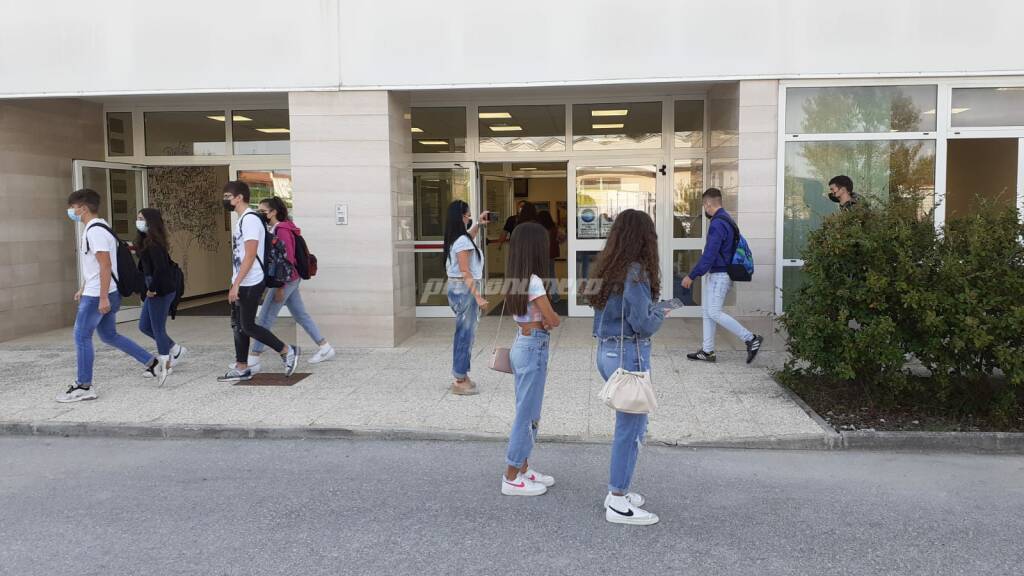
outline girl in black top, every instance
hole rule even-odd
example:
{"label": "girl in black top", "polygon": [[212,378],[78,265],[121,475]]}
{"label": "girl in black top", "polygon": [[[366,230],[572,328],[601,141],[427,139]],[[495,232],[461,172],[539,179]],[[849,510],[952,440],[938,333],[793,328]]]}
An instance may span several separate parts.
{"label": "girl in black top", "polygon": [[144,208],[137,215],[136,226],[139,232],[135,245],[139,260],[139,267],[145,279],[145,290],[142,295],[143,303],[139,326],[142,332],[154,339],[157,345],[159,360],[152,363],[144,373],[145,377],[158,378],[162,385],[173,367],[186,354],[186,349],[176,343],[166,333],[166,323],[170,309],[177,296],[178,282],[176,267],[172,265],[166,228],[160,211],[154,208]]}

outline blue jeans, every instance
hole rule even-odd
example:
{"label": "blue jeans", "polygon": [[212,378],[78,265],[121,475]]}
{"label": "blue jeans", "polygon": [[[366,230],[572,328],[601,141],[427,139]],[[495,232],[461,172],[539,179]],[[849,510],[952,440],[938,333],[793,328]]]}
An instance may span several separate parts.
{"label": "blue jeans", "polygon": [[715,352],[715,338],[717,325],[724,327],[744,342],[753,338],[753,334],[732,317],[721,310],[733,282],[725,272],[707,274],[707,297],[702,308],[703,314],[703,351],[710,352]]}
{"label": "blue jeans", "polygon": [[[645,435],[648,419],[648,415],[616,412],[616,423],[612,446],[608,491],[616,493],[626,493],[629,489],[638,458],[639,451]],[[636,370],[649,369],[650,363],[651,343],[650,339],[641,339],[639,347],[639,357],[636,341],[628,338],[622,346],[622,366],[627,370]],[[620,365],[620,342],[616,337],[600,340],[598,347],[597,368],[603,379],[607,380]]]}
{"label": "blue jeans", "polygon": [[139,329],[156,342],[159,355],[165,356],[169,354],[175,343],[168,335],[166,329],[167,319],[176,294],[172,293],[161,296],[147,297],[143,303],[139,323]]}
{"label": "blue jeans", "polygon": [[453,366],[452,373],[455,378],[460,380],[466,378],[470,370],[470,365],[476,329],[479,319],[479,307],[468,286],[463,281],[449,279],[447,291],[449,305],[455,313],[455,330],[453,344]]}
{"label": "blue jeans", "polygon": [[104,315],[99,312],[99,297],[84,296],[80,298],[73,332],[77,356],[77,384],[82,385],[91,385],[95,355],[92,338],[94,332],[98,332],[101,340],[105,343],[118,349],[145,365],[153,361],[154,357],[139,345],[116,331],[116,314],[121,304],[121,295],[117,292],[111,292],[108,297],[111,307],[110,311]]}
{"label": "blue jeans", "polygon": [[[294,281],[286,283],[284,287],[285,295],[283,302],[275,302],[274,295],[279,288],[268,288],[264,301],[256,322],[260,326],[270,329],[276,320],[281,309],[286,306],[295,320],[306,332],[314,342],[318,345],[324,340],[318,328],[310,315],[306,310],[299,291],[300,279]],[[257,355],[263,352],[267,346],[258,340],[253,346],[252,353]]]}
{"label": "blue jeans", "polygon": [[529,457],[536,440],[543,399],[549,355],[549,332],[534,328],[529,336],[524,336],[520,330],[510,352],[510,358],[514,375],[516,402],[516,410],[510,434],[506,458],[506,465],[520,468]]}

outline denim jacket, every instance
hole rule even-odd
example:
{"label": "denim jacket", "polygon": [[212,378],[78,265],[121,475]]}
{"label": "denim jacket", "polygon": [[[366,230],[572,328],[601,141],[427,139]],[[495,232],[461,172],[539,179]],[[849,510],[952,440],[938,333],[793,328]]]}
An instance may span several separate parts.
{"label": "denim jacket", "polygon": [[[664,319],[664,311],[653,307],[650,284],[640,263],[633,263],[628,271],[623,294],[610,294],[604,309],[594,309],[593,335],[599,339],[618,338],[621,330],[625,338],[638,336],[642,339],[650,338],[660,327]],[[623,315],[623,303],[625,303],[625,326],[621,327],[620,319]]]}

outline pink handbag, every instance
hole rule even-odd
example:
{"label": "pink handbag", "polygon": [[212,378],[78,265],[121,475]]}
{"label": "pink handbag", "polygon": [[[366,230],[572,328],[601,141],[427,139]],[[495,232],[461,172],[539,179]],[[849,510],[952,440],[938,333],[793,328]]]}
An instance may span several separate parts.
{"label": "pink handbag", "polygon": [[501,326],[505,307],[505,303],[503,299],[501,314],[499,318],[499,323],[498,328],[492,348],[492,356],[489,364],[489,368],[496,371],[511,374],[513,373],[510,357],[510,348],[504,347],[496,347],[497,340],[501,332]]}

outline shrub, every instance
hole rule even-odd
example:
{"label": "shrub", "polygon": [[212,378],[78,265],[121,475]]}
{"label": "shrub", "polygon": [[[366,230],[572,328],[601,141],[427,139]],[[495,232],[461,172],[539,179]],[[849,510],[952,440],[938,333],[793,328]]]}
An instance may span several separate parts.
{"label": "shrub", "polygon": [[[804,282],[780,318],[791,357],[785,373],[862,386],[871,399],[882,405],[926,397],[949,409],[1003,411],[1009,416],[1017,405],[1016,395],[1024,386],[1024,229],[1014,209],[985,207],[969,216],[950,221],[941,235],[936,231],[931,218],[921,216],[914,202],[897,199],[885,202],[871,203],[829,217],[810,237],[804,253]],[[930,378],[908,378],[908,367],[915,358],[932,374]],[[791,378],[787,381],[813,382],[813,378]],[[1001,371],[1006,379],[993,378]]]}

